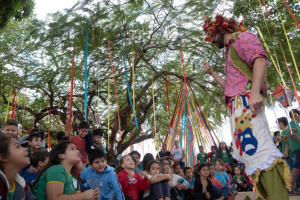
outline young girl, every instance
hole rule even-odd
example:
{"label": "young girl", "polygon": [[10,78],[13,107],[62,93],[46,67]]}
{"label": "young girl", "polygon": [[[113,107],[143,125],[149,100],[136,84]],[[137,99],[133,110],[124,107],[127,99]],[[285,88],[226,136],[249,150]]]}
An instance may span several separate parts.
{"label": "young girl", "polygon": [[[149,180],[146,172],[145,171],[141,171],[141,175],[140,175],[132,170],[135,168],[135,164],[130,155],[126,155],[121,158],[119,164],[116,168],[116,172],[120,183],[122,187],[122,190],[124,194],[126,200],[138,200],[139,198],[139,192],[141,191],[145,191],[149,188],[150,184],[150,180]],[[141,177],[143,176],[144,178]]]}
{"label": "young girl", "polygon": [[241,171],[239,167],[235,167],[234,169],[235,175],[233,177],[233,181],[236,185],[237,183],[237,189],[239,192],[244,191],[249,191],[249,189],[246,183],[245,178],[242,174],[241,176]]}
{"label": "young girl", "polygon": [[168,174],[159,174],[160,166],[160,165],[159,161],[153,160],[148,163],[146,169],[148,173],[148,177],[150,180],[150,187],[144,194],[144,200],[157,200],[155,199],[162,200],[169,200],[170,198],[170,188],[168,182],[172,180],[172,177]]}
{"label": "young girl", "polygon": [[183,179],[183,178],[178,175],[172,173],[172,169],[170,163],[167,163],[162,166],[163,172],[164,174],[168,174],[172,177],[172,181],[169,181],[170,191],[171,197],[177,198],[178,200],[181,196],[183,200],[184,194],[183,190],[187,190],[189,187],[189,183]]}
{"label": "young girl", "polygon": [[226,173],[223,171],[224,163],[221,159],[218,159],[215,164],[215,167],[216,171],[215,176],[222,184],[224,186],[228,185],[229,186],[230,184],[229,179],[227,173]]}
{"label": "young girl", "polygon": [[225,142],[220,142],[219,145],[218,159],[224,160],[222,161],[227,164],[228,164],[232,161],[232,157],[230,151],[227,146]]}
{"label": "young girl", "polygon": [[228,168],[229,168],[229,165],[225,163],[224,166],[223,170],[226,174],[227,172],[227,175],[230,181],[230,185],[234,184],[233,183],[233,180]]}
{"label": "young girl", "polygon": [[217,194],[215,194],[214,195],[212,182],[208,179],[209,173],[207,165],[203,163],[198,166],[196,170],[196,173],[194,185],[194,194],[192,198],[193,200],[197,200],[199,199],[203,200],[214,199]]}
{"label": "young girl", "polygon": [[94,200],[100,198],[99,189],[93,190],[88,190],[82,193],[80,191],[79,181],[74,170],[76,165],[81,162],[80,154],[73,142],[69,141],[62,141],[53,147],[50,152],[49,162],[39,174],[36,180],[33,184],[33,192],[37,200],[38,199],[43,199],[56,200],[65,199],[80,200],[85,199]]}
{"label": "young girl", "polygon": [[24,179],[18,174],[19,171],[30,164],[27,149],[22,147],[17,140],[3,134],[0,134],[0,139],[1,143],[0,148],[0,199],[5,200],[21,200],[19,199],[28,200],[36,200],[32,193],[29,187],[26,183]]}
{"label": "young girl", "polygon": [[155,160],[153,155],[150,153],[146,153],[143,158],[142,165],[144,170],[146,171],[147,166],[150,161]]}

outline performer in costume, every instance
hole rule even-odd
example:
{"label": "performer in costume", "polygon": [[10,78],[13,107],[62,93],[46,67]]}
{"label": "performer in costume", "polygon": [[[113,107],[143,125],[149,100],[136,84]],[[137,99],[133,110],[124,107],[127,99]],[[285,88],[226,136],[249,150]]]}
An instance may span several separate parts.
{"label": "performer in costume", "polygon": [[225,102],[228,106],[233,142],[233,151],[232,156],[237,160],[245,163],[245,171],[251,178],[257,191],[261,198],[272,200],[288,200],[288,190],[290,190],[290,173],[287,165],[281,158],[283,156],[273,143],[273,141],[263,107],[267,92],[266,83],[265,83],[267,68],[267,59],[268,57],[259,40],[256,36],[245,29],[243,23],[238,24],[233,18],[227,19],[221,15],[217,14],[215,18],[205,18],[205,23],[202,30],[207,34],[205,41],[214,43],[219,49],[226,48],[226,53],[225,74],[226,80],[224,80],[213,71],[211,67],[207,62],[203,61],[203,69],[212,76],[225,92]]}

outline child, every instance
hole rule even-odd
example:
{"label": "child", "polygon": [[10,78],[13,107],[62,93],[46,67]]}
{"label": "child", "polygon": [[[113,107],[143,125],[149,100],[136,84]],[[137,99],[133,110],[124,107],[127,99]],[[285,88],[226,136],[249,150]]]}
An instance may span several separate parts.
{"label": "child", "polygon": [[42,137],[40,133],[36,132],[32,132],[34,133],[30,133],[28,139],[28,147],[27,145],[28,151],[28,157],[30,157],[35,151],[40,150],[45,150],[41,148]]}
{"label": "child", "polygon": [[191,197],[194,193],[194,184],[195,178],[193,177],[193,173],[191,168],[189,167],[185,167],[183,170],[184,174],[186,178],[184,179],[189,183],[189,187],[185,194],[185,197],[189,196]]}
{"label": "child", "polygon": [[75,166],[81,161],[80,154],[73,142],[69,141],[64,141],[55,145],[51,150],[48,164],[41,170],[37,178],[33,184],[33,192],[37,200],[38,199],[67,199],[78,200],[87,199],[92,200],[99,199],[100,197],[99,189],[93,190],[88,190],[80,194],[80,188],[78,179],[74,170],[74,166]]}
{"label": "child", "polygon": [[281,153],[282,149],[282,145],[281,136],[279,131],[275,131],[274,133],[275,141],[274,140],[275,145],[280,151]]}
{"label": "child", "polygon": [[200,152],[197,156],[197,163],[202,163],[207,162],[208,158],[207,154],[205,153],[204,152],[204,147],[203,146],[199,146],[199,150]]}
{"label": "child", "polygon": [[103,132],[102,129],[95,129],[95,131],[94,129],[92,133],[93,143],[94,141],[94,146],[97,146],[104,151],[105,155],[107,152],[102,143]]}
{"label": "child", "polygon": [[247,188],[247,185],[245,181],[245,178],[242,174],[241,176],[241,171],[239,167],[235,167],[234,170],[235,171],[235,175],[233,177],[233,181],[236,185],[237,183],[237,189],[239,192],[244,191],[249,191],[249,188]]}
{"label": "child", "polygon": [[89,123],[85,121],[81,121],[79,124],[79,127],[77,128],[78,134],[77,136],[74,136],[70,138],[70,142],[71,140],[75,145],[77,149],[80,153],[81,159],[83,165],[87,163],[86,143],[86,139],[84,138],[87,136],[89,129]]}
{"label": "child", "polygon": [[13,139],[10,134],[1,134],[0,137],[1,144],[0,147],[0,199],[5,200],[36,200],[32,193],[30,189],[22,177],[18,173],[20,170],[30,164],[29,158],[27,157],[28,153],[26,148],[22,148],[17,140]]}
{"label": "child", "polygon": [[221,182],[223,186],[230,185],[229,179],[227,173],[226,174],[223,170],[224,164],[223,160],[219,159],[218,159],[215,164],[215,167],[216,171],[215,176],[217,179],[217,180]]}
{"label": "child", "polygon": [[192,198],[193,200],[197,200],[199,199],[203,200],[214,199],[214,198],[216,195],[215,193],[214,195],[213,189],[212,182],[208,179],[209,173],[207,165],[203,163],[201,163],[196,169],[196,173],[194,187],[194,194]]}
{"label": "child", "polygon": [[143,158],[142,165],[144,170],[146,170],[147,166],[150,161],[155,160],[153,155],[150,153],[146,153]]}
{"label": "child", "polygon": [[218,200],[223,200],[228,198],[230,193],[230,187],[228,186],[224,186],[218,181],[216,177],[214,177],[215,173],[215,171],[214,167],[212,163],[207,163],[207,165],[209,172],[209,178],[211,181],[213,185],[213,188],[214,192],[218,194],[216,198],[218,198]]}
{"label": "child", "polygon": [[179,176],[181,176],[182,178],[186,178],[185,177],[184,173],[182,169],[180,169]]}
{"label": "child", "polygon": [[180,170],[181,172],[180,164],[178,163],[174,163],[172,167],[173,169],[173,173],[180,176]]}
{"label": "child", "polygon": [[140,161],[141,154],[137,151],[132,151],[130,154],[134,157],[136,165],[140,171],[143,171],[143,167]]}
{"label": "child", "polygon": [[36,178],[38,176],[38,172],[42,170],[47,164],[49,160],[49,152],[44,150],[37,150],[32,154],[30,158],[30,162],[31,166],[37,169],[37,172],[28,172],[28,169],[25,171],[24,176],[23,176],[27,184],[31,184]]}
{"label": "child", "polygon": [[225,142],[220,142],[219,145],[218,159],[224,160],[222,161],[227,164],[228,164],[232,161],[232,157],[230,151],[227,146]]}
{"label": "child", "polygon": [[[141,171],[142,176],[132,170],[133,169],[135,168],[135,164],[130,155],[126,155],[121,158],[119,164],[116,168],[116,172],[121,186],[122,186],[122,190],[125,196],[125,200],[138,200],[139,198],[139,192],[141,191],[145,191],[149,188],[150,184],[150,180],[149,180],[146,172],[145,171]],[[144,178],[141,177],[143,176]]]}
{"label": "child", "polygon": [[226,174],[227,172],[227,175],[230,181],[230,185],[234,184],[233,183],[232,175],[229,173],[229,165],[225,163],[224,166],[223,170]]}
{"label": "child", "polygon": [[165,164],[161,167],[163,168],[163,172],[164,174],[168,174],[172,176],[172,180],[173,181],[169,182],[170,187],[170,191],[171,197],[177,198],[178,200],[181,196],[183,200],[184,194],[183,190],[187,190],[189,187],[189,183],[183,179],[183,178],[176,174],[172,173],[171,165],[168,163],[169,164]]}
{"label": "child", "polygon": [[66,136],[65,132],[61,131],[59,131],[58,133],[57,131],[56,137],[57,143],[61,141],[64,136]]}
{"label": "child", "polygon": [[80,184],[85,184],[86,182],[87,188],[88,189],[96,189],[98,188],[100,192],[100,199],[111,200],[113,199],[113,193],[116,199],[117,200],[124,200],[125,198],[123,194],[122,189],[119,183],[118,178],[113,168],[107,165],[107,159],[106,155],[103,150],[97,147],[94,148],[89,151],[88,159],[89,157],[90,168],[86,168],[81,174],[80,176],[82,180]]}
{"label": "child", "polygon": [[15,120],[9,119],[4,123],[3,134],[4,134],[10,137],[17,139],[18,137],[18,122]]}
{"label": "child", "polygon": [[287,138],[288,140],[285,139],[285,141],[288,145],[289,144],[291,150],[294,155],[294,161],[292,173],[292,178],[291,185],[293,188],[291,192],[293,194],[299,194],[294,187],[295,184],[299,173],[300,171],[300,128],[299,124],[300,120],[300,114],[299,110],[295,109],[291,110],[293,111],[290,111],[289,115],[292,120],[290,122],[290,128],[292,129],[292,133],[289,133]]}
{"label": "child", "polygon": [[218,150],[216,146],[211,146],[211,152],[210,152],[206,155],[208,156],[210,160],[209,160],[214,166],[216,161],[218,158],[217,150],[218,152]]}
{"label": "child", "polygon": [[151,160],[148,164],[146,170],[147,168],[148,175],[147,175],[150,180],[150,189],[146,190],[143,196],[143,199],[146,200],[158,199],[159,200],[170,200],[170,189],[168,181],[169,181],[173,180],[171,176],[167,174],[160,174],[159,175],[160,165],[159,161],[153,160]]}

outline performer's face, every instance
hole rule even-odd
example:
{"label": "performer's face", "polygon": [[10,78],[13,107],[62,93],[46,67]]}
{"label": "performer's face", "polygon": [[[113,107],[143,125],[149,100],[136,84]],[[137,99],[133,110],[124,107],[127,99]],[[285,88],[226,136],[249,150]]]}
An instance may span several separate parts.
{"label": "performer's face", "polygon": [[212,37],[212,43],[214,44],[220,49],[224,48],[225,44],[224,46],[224,34],[220,33],[217,33],[216,35]]}

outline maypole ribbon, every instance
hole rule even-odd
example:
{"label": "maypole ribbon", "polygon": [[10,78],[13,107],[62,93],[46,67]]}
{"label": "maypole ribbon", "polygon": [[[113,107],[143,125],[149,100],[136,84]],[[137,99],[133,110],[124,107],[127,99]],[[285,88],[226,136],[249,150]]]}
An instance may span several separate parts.
{"label": "maypole ribbon", "polygon": [[108,141],[109,142],[107,142],[109,146],[108,150],[109,148],[110,150],[109,139],[109,133],[110,127],[109,129],[110,125],[110,116],[109,115],[110,111],[109,113],[110,109],[110,87],[109,76],[108,78],[108,128],[107,133],[108,137],[107,135]]}
{"label": "maypole ribbon", "polygon": [[47,110],[48,112],[48,109],[45,99],[44,91],[43,90],[42,84],[41,83],[41,87],[43,99]]}
{"label": "maypole ribbon", "polygon": [[8,100],[6,113],[5,117],[5,121],[6,123],[7,119],[9,109],[9,105],[11,94],[12,89],[13,85],[13,81],[12,80],[12,84],[10,89],[9,96]]}
{"label": "maypole ribbon", "polygon": [[[153,79],[153,75],[152,77],[152,91],[153,105],[154,120],[154,134],[156,134],[156,125],[155,110],[155,103],[154,92]],[[155,143],[155,139],[154,137],[154,141]]]}
{"label": "maypole ribbon", "polygon": [[130,88],[128,80],[127,70],[126,67],[125,54],[123,42],[124,38],[124,36],[122,36],[122,45],[123,59],[125,71],[126,82],[127,84],[128,94],[131,106],[134,113],[136,126],[136,127],[138,131],[138,125],[137,118],[135,112],[135,110],[132,103],[130,92]]}
{"label": "maypole ribbon", "polygon": [[73,89],[74,75],[74,65],[75,49],[75,39],[74,37],[73,53],[72,63],[71,74],[71,82],[70,93],[69,108],[69,122],[71,125],[72,109],[73,93]]}
{"label": "maypole ribbon", "polygon": [[134,54],[133,43],[133,39],[131,39],[132,41],[132,81],[133,95],[133,104],[134,114],[135,112],[135,88],[134,73]]}
{"label": "maypole ribbon", "polygon": [[[101,57],[101,47],[100,49],[101,43],[101,20],[100,18],[100,22],[99,33],[100,31],[99,36],[99,54]],[[98,88],[98,104],[97,113],[99,113],[99,97],[100,91],[99,93],[100,89],[100,86],[99,81],[97,86]],[[100,65],[99,67],[101,67]]]}
{"label": "maypole ribbon", "polygon": [[11,111],[9,118],[9,119],[13,119],[13,115],[15,103],[16,91],[16,86],[14,86],[14,95],[12,104]]}
{"label": "maypole ribbon", "polygon": [[27,85],[27,80],[26,83],[25,92],[24,103],[23,108],[21,116],[21,130],[19,131],[22,131],[23,127],[23,120],[24,114],[26,103],[26,99]]}
{"label": "maypole ribbon", "polygon": [[294,21],[296,24],[299,30],[300,30],[300,27],[296,19],[291,10],[287,4],[285,0],[283,0],[284,3],[288,9],[291,15],[294,20]]}
{"label": "maypole ribbon", "polygon": [[88,71],[87,67],[88,51],[88,26],[86,23],[86,37],[85,52],[85,103],[84,101],[85,105],[84,107],[85,111],[85,119],[87,122],[87,101],[88,85]]}
{"label": "maypole ribbon", "polygon": [[170,113],[169,97],[168,89],[167,76],[166,70],[166,66],[164,64],[165,76],[166,87],[167,99],[168,107],[169,121],[170,125],[171,124]]}
{"label": "maypole ribbon", "polygon": [[114,82],[115,96],[116,104],[117,102],[118,114],[119,125],[120,139],[121,137],[121,129],[120,116],[119,112],[118,99],[117,91],[116,86],[116,82],[114,74],[112,59],[110,48],[109,37],[107,33],[108,46],[110,58],[111,65],[113,77]]}
{"label": "maypole ribbon", "polygon": [[51,147],[51,140],[50,131],[51,117],[51,103],[50,105],[49,119],[48,130],[48,148],[50,151]]}
{"label": "maypole ribbon", "polygon": [[58,119],[57,132],[59,132],[60,116],[60,111],[61,103],[61,99],[60,97],[59,108],[59,112]]}
{"label": "maypole ribbon", "polygon": [[[276,115],[276,114],[273,101],[272,96],[270,93],[270,97],[272,104],[272,109],[273,109],[276,120],[278,128],[279,133],[280,131],[280,129],[277,116]],[[281,132],[280,134],[282,135]]]}

